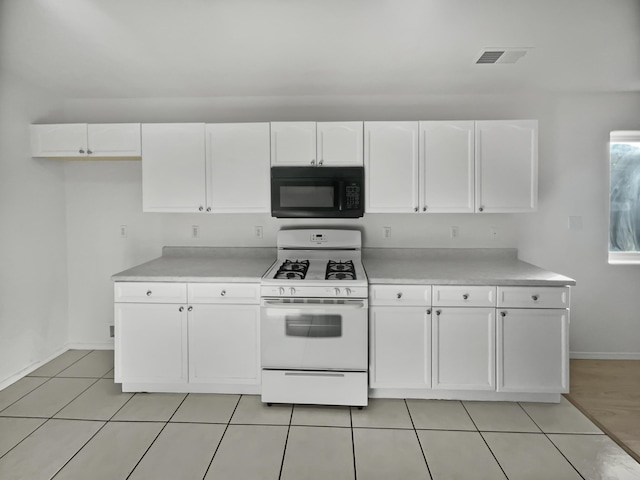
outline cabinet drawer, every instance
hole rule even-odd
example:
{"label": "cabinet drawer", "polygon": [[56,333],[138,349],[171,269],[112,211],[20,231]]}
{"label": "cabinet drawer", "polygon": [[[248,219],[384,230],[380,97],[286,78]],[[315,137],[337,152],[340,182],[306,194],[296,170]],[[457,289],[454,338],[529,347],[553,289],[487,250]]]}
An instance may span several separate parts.
{"label": "cabinet drawer", "polygon": [[186,303],[187,299],[187,287],[185,283],[151,282],[116,282],[114,285],[114,292],[115,302],[155,303]]}
{"label": "cabinet drawer", "polygon": [[400,285],[371,285],[369,292],[369,299],[370,305],[396,305],[419,306],[427,306],[431,305],[431,285]]}
{"label": "cabinet drawer", "polygon": [[188,283],[188,295],[189,303],[227,303],[258,304],[260,296],[260,285],[256,283]]}
{"label": "cabinet drawer", "polygon": [[496,302],[496,286],[433,286],[433,306],[459,306],[488,307],[495,306]]}
{"label": "cabinet drawer", "polygon": [[542,308],[569,308],[570,304],[570,287],[535,287],[498,287],[498,307]]}

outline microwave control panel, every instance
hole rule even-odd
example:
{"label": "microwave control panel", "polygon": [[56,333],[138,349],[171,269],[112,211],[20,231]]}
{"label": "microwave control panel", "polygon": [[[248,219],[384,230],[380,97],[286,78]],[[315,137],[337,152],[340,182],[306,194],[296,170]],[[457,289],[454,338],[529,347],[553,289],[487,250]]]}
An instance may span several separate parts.
{"label": "microwave control panel", "polygon": [[345,204],[346,209],[359,209],[360,205],[361,189],[359,185],[355,184],[346,185],[345,199],[346,205]]}

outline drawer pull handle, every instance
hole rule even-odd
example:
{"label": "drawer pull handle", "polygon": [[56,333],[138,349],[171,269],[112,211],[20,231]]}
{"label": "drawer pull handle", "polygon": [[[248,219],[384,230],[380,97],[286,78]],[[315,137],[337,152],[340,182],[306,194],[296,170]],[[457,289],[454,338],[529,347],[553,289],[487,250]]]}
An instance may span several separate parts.
{"label": "drawer pull handle", "polygon": [[179,307],[179,312],[183,312],[184,311],[184,307],[182,306]]}
{"label": "drawer pull handle", "polygon": [[398,292],[397,295],[397,297],[399,300],[402,296],[402,292]]}
{"label": "drawer pull handle", "polygon": [[539,297],[538,295],[532,295],[531,297],[533,301],[538,301]]}
{"label": "drawer pull handle", "polygon": [[187,310],[189,311],[187,312],[191,312],[193,309],[192,305],[191,307],[190,305]]}
{"label": "drawer pull handle", "polygon": [[226,290],[222,290],[220,293],[221,296],[225,296],[226,294]]}
{"label": "drawer pull handle", "polygon": [[431,314],[431,309],[427,309],[426,313],[429,315]]}
{"label": "drawer pull handle", "polygon": [[149,289],[146,293],[147,296],[151,296],[152,295],[152,291],[150,290]]}
{"label": "drawer pull handle", "polygon": [[463,299],[466,300],[469,298],[469,294],[466,293],[462,295]]}
{"label": "drawer pull handle", "polygon": [[506,317],[507,313],[505,311],[501,311],[500,314],[502,317]]}
{"label": "drawer pull handle", "polygon": [[436,315],[439,315],[437,316],[441,315],[442,311],[441,313],[441,310],[436,310]]}

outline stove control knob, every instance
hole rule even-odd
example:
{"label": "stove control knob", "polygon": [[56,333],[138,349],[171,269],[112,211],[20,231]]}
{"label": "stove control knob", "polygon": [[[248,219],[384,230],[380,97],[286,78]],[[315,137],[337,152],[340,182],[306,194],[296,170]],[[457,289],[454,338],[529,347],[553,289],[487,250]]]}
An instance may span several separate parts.
{"label": "stove control knob", "polygon": [[290,289],[290,294],[293,295],[296,293],[296,289],[292,287]]}
{"label": "stove control knob", "polygon": [[350,288],[346,288],[345,290],[345,294],[348,296],[351,295],[351,290]]}
{"label": "stove control knob", "polygon": [[334,292],[336,296],[340,295],[340,289],[338,288],[334,288]]}
{"label": "stove control knob", "polygon": [[285,293],[285,289],[282,287],[281,286],[278,290],[278,291],[280,295],[284,295]]}

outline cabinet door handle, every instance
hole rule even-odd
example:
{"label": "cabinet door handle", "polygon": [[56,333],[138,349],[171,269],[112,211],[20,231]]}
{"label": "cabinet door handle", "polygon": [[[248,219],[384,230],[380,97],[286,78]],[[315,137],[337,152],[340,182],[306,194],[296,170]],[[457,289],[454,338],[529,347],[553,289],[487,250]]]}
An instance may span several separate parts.
{"label": "cabinet door handle", "polygon": [[506,317],[507,313],[508,312],[502,311],[501,310],[500,314],[502,317]]}
{"label": "cabinet door handle", "polygon": [[79,151],[79,153],[83,154],[84,153],[85,153],[84,149],[80,148]]}
{"label": "cabinet door handle", "polygon": [[322,158],[319,162],[319,165],[322,166],[323,164],[323,160]]}
{"label": "cabinet door handle", "polygon": [[225,296],[226,294],[226,290],[222,290],[220,293],[221,296]]}
{"label": "cabinet door handle", "polygon": [[192,308],[194,307],[190,306],[187,308],[188,312],[190,312],[194,309]]}
{"label": "cabinet door handle", "polygon": [[184,307],[182,306],[179,307],[179,312],[183,312],[184,311]]}
{"label": "cabinet door handle", "polygon": [[538,295],[532,295],[531,297],[533,301],[538,301],[539,297]]}
{"label": "cabinet door handle", "polygon": [[315,159],[312,159],[311,161],[311,165],[314,166],[315,164]]}
{"label": "cabinet door handle", "polygon": [[207,207],[206,211],[209,212],[211,212],[212,208],[211,210],[211,207]]}
{"label": "cabinet door handle", "polygon": [[92,154],[93,153],[92,150],[88,149],[87,152],[88,154]]}
{"label": "cabinet door handle", "polygon": [[201,212],[205,209],[203,208],[205,207],[201,206],[197,209]]}
{"label": "cabinet door handle", "polygon": [[414,209],[415,212],[418,212],[419,210],[418,206],[417,208],[416,206]]}
{"label": "cabinet door handle", "polygon": [[465,301],[466,300],[469,298],[469,294],[466,293],[462,295],[462,297]]}
{"label": "cabinet door handle", "polygon": [[397,294],[397,298],[400,299],[402,296],[403,295],[402,292],[398,292]]}
{"label": "cabinet door handle", "polygon": [[426,313],[429,315],[431,314],[431,309],[427,309]]}
{"label": "cabinet door handle", "polygon": [[436,310],[436,315],[439,315],[437,316],[441,315],[442,311],[441,313],[441,310]]}
{"label": "cabinet door handle", "polygon": [[483,212],[484,208],[485,207],[479,207],[478,211],[481,212]]}
{"label": "cabinet door handle", "polygon": [[152,291],[150,290],[149,289],[146,293],[147,296],[151,296],[152,295]]}
{"label": "cabinet door handle", "polygon": [[424,212],[428,211],[427,210],[427,206],[424,206],[423,209]]}

